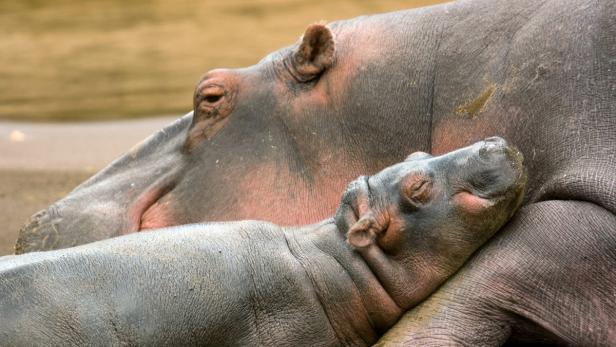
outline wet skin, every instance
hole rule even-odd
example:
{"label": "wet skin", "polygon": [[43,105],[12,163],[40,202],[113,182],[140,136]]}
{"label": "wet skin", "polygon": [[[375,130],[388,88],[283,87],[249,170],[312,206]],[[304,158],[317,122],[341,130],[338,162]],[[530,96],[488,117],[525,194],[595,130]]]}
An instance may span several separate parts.
{"label": "wet skin", "polygon": [[[581,240],[610,245],[615,223],[604,216],[616,214],[616,98],[612,97],[616,66],[616,2],[608,0],[539,1],[478,0],[462,1],[423,9],[370,16],[310,27],[298,44],[275,52],[250,68],[208,71],[196,88],[194,111],[139,145],[64,198],[38,214],[23,228],[16,246],[17,253],[68,247],[154,227],[215,220],[264,219],[284,225],[313,223],[333,214],[339,202],[338,192],[357,175],[377,172],[406,154],[419,150],[440,154],[496,134],[508,140],[525,154],[529,180],[524,202],[528,222],[516,223],[507,242],[492,245],[495,256],[505,262],[519,250],[542,243],[528,277],[557,273],[547,264],[560,263],[573,274],[583,273],[579,260],[550,258],[550,249],[576,249]],[[503,334],[498,341],[539,330],[563,343],[589,344],[578,336],[602,337],[597,331],[615,326],[584,305],[616,295],[616,287],[599,292],[589,281],[581,280],[575,294],[580,301],[569,315],[587,323],[569,327],[569,319],[541,320],[534,312],[546,310],[544,300],[522,300],[518,297],[569,297],[563,288],[528,282],[520,291],[503,289],[504,298],[486,305],[499,312],[517,312],[500,321],[503,315],[485,314],[504,326],[518,320],[517,328],[491,330],[492,324],[476,324],[479,331]],[[456,290],[471,290],[482,274],[492,274],[513,286],[503,264],[480,262],[473,277],[457,279]],[[465,304],[472,317],[481,317],[487,310],[470,296]],[[597,261],[597,268],[612,269],[612,252]],[[596,280],[611,283],[611,272],[596,273]],[[456,300],[441,300],[450,312],[460,305]],[[571,200],[581,217],[570,214]],[[511,310],[507,302],[519,302],[517,310]],[[514,237],[528,233],[537,239]],[[451,337],[464,343],[463,335]],[[548,229],[539,226],[550,220]]]}
{"label": "wet skin", "polygon": [[526,178],[521,155],[499,138],[489,139],[436,158],[419,152],[371,177],[362,176],[348,186],[335,217],[314,225],[284,228],[266,222],[250,221],[191,225],[126,236],[69,249],[0,258],[0,339],[9,345],[103,345],[128,343],[132,345],[191,344],[218,346],[223,345],[371,345],[400,318],[403,312],[416,305],[457,270],[471,254],[506,222],[520,205]]}

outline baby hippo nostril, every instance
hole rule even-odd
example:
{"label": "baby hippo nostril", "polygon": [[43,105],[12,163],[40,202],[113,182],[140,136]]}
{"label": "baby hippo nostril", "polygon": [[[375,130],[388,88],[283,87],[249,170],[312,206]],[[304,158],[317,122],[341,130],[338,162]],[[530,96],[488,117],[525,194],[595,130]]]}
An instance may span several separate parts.
{"label": "baby hippo nostril", "polygon": [[484,142],[489,143],[497,143],[503,146],[507,146],[507,145],[506,141],[502,138],[497,136],[492,136],[494,137],[491,137],[484,139]]}
{"label": "baby hippo nostril", "polygon": [[492,156],[499,155],[503,154],[508,147],[507,142],[503,139],[499,137],[490,137],[481,142],[481,147],[479,150],[479,154],[480,158],[485,159],[492,159]]}

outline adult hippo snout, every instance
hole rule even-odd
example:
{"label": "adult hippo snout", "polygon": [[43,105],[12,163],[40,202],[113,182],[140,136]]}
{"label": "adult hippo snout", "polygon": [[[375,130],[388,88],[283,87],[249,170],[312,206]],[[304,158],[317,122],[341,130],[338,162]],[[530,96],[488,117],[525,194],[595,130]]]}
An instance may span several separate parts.
{"label": "adult hippo snout", "polygon": [[113,176],[98,184],[93,184],[93,188],[101,194],[106,193],[111,197],[102,202],[91,197],[95,195],[88,189],[76,191],[74,195],[70,195],[66,198],[37,213],[22,227],[16,247],[16,254],[28,252],[32,249],[53,249],[64,248],[113,237],[146,229],[142,224],[143,214],[169,192],[172,191],[177,172],[170,169],[168,174],[153,182],[148,182],[143,179],[141,184],[134,182],[124,182],[123,186],[127,199],[114,198],[111,191],[106,192],[101,188],[109,181],[118,181],[122,178]]}
{"label": "adult hippo snout", "polygon": [[[118,210],[118,206],[108,206],[94,209],[90,206],[85,206],[81,209],[74,208],[62,200],[52,205],[48,208],[40,211],[33,215],[20,231],[20,236],[15,248],[17,254],[25,253],[33,249],[52,249],[69,247],[88,242],[93,239],[103,239],[120,235],[122,227],[114,219],[105,218]],[[106,230],[109,234],[94,233],[95,230]],[[75,204],[76,208],[81,204]]]}
{"label": "adult hippo snout", "polygon": [[133,148],[129,152],[106,168],[79,186],[63,199],[56,202],[48,208],[37,213],[21,228],[15,248],[17,254],[38,250],[59,249],[109,238],[145,229],[142,223],[143,214],[167,194],[173,190],[185,171],[186,164],[182,157],[181,150],[185,136],[185,130],[191,119],[189,115],[180,119],[163,130],[155,134]]}

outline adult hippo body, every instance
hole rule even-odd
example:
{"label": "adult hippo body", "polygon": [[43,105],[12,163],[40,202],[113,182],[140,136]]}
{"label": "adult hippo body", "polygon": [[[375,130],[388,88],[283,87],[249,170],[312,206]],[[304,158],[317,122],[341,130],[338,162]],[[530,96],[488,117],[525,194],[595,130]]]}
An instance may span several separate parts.
{"label": "adult hippo body", "polygon": [[[284,224],[314,223],[333,212],[345,182],[361,174],[375,172],[416,149],[439,154],[493,135],[500,135],[519,148],[527,160],[529,180],[525,201],[530,221],[550,221],[554,230],[573,228],[597,237],[612,235],[614,220],[604,216],[616,214],[616,76],[616,3],[610,0],[544,1],[477,0],[359,18],[309,27],[300,43],[273,53],[253,67],[236,70],[214,70],[205,75],[196,88],[194,112],[159,132],[38,215],[22,231],[16,247],[17,253],[67,247],[150,228],[201,221],[257,218]],[[517,230],[509,230],[512,240],[494,245],[505,259],[508,253],[536,240],[513,237]],[[541,324],[535,317],[520,309],[512,320],[526,319],[567,342],[576,341],[560,333],[556,326]],[[576,211],[590,219],[573,218],[563,200],[585,201],[575,205]],[[576,247],[575,238],[554,238],[555,247]],[[513,224],[543,238],[544,231],[523,223]],[[606,229],[590,228],[587,220],[601,220]],[[533,206],[552,199],[549,210]],[[614,253],[608,253],[607,264],[616,264]],[[503,329],[498,341],[506,339],[511,330]],[[503,267],[487,264],[489,271],[502,271]],[[540,272],[543,263],[539,260],[532,271]],[[603,341],[613,341],[613,335],[602,335]],[[467,285],[463,280],[455,282],[461,288]],[[592,314],[580,308],[579,316]],[[614,296],[613,285],[606,297]]]}

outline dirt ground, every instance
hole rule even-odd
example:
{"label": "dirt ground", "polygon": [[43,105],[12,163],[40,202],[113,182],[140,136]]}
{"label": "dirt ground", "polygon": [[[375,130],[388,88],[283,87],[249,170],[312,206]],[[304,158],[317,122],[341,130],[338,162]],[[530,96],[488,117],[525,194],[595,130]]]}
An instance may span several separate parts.
{"label": "dirt ground", "polygon": [[0,170],[0,255],[12,254],[19,229],[30,216],[37,211],[42,209],[65,195],[92,174],[85,172],[71,171],[71,172],[32,170]]}

